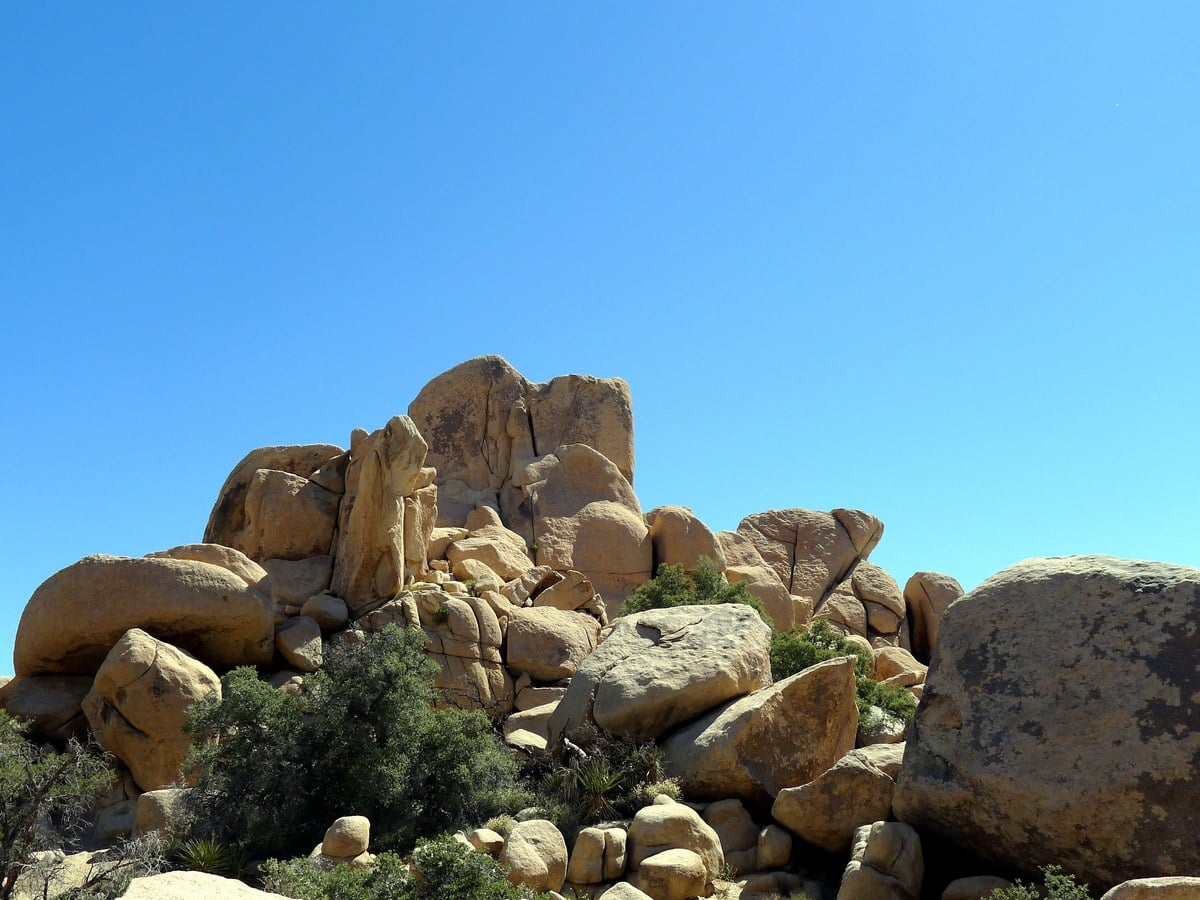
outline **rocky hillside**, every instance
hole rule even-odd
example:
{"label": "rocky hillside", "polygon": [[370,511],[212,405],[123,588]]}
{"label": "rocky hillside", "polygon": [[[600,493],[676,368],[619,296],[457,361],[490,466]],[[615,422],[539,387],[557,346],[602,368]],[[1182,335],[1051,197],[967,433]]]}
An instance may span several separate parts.
{"label": "rocky hillside", "polygon": [[[437,376],[401,414],[373,432],[354,431],[348,444],[260,447],[236,464],[217,494],[202,541],[137,558],[90,556],[51,576],[29,599],[16,636],[15,677],[0,690],[0,703],[43,743],[92,736],[113,757],[120,787],[98,802],[87,839],[95,847],[170,827],[187,747],[186,710],[201,698],[220,696],[229,670],[250,665],[278,691],[297,695],[334,649],[359,646],[389,626],[422,630],[441,707],[483,711],[527,768],[583,749],[581,733],[654,746],[664,777],[678,787],[629,816],[566,832],[531,807],[509,833],[465,829],[460,840],[501,860],[514,884],[576,896],[687,898],[720,892],[844,898],[982,897],[1051,863],[1113,897],[1200,897],[1200,727],[1200,570],[1088,556],[1032,560],[999,573],[967,596],[949,575],[920,571],[901,582],[868,559],[885,532],[880,520],[861,510],[778,509],[751,513],[732,532],[714,532],[683,506],[642,510],[636,494],[632,399],[624,381],[571,375],[531,384],[500,357],[482,357]],[[621,614],[622,604],[665,565],[691,575],[712,570],[767,614],[743,603],[689,605]],[[778,672],[779,647],[805,636],[832,634],[840,651],[791,675]],[[862,698],[864,687],[905,692],[920,701],[913,721]],[[342,851],[317,851],[323,859],[367,859],[367,822]]]}

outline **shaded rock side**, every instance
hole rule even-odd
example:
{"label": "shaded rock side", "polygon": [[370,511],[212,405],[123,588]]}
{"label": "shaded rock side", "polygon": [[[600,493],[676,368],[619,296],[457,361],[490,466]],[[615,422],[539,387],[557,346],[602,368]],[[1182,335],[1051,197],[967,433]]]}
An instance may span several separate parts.
{"label": "shaded rock side", "polygon": [[751,607],[731,604],[652,610],[619,619],[610,635],[579,666],[550,723],[551,744],[589,720],[608,732],[641,741],[657,737],[731,699],[748,693],[770,682],[769,644],[770,630]]}
{"label": "shaded rock side", "polygon": [[85,674],[95,673],[115,643],[131,628],[140,627],[194,655],[218,669],[270,663],[274,653],[274,612],[271,598],[230,569],[192,559],[120,557],[97,555],[82,559],[52,576],[37,589],[22,614],[15,641],[14,660],[16,674],[62,673]]}
{"label": "shaded rock side", "polygon": [[405,500],[425,485],[432,473],[422,472],[428,447],[410,418],[396,415],[384,427],[368,435],[357,431],[352,444],[345,494],[340,508],[337,545],[331,586],[333,593],[345,600],[352,614],[358,614],[374,604],[394,597],[404,585],[408,569],[405,544]]}
{"label": "shaded rock side", "polygon": [[793,627],[806,623],[812,611],[812,603],[805,606],[797,604],[773,567],[765,561],[755,545],[745,536],[736,532],[718,532],[716,536],[722,551],[725,562],[724,572],[729,583],[745,583],[749,592],[763,603],[775,629],[782,632],[790,631]]}
{"label": "shaded rock side", "polygon": [[781,789],[813,780],[853,748],[859,720],[855,701],[854,656],[825,661],[741,698],[703,716],[666,738],[663,744],[666,774],[679,780],[685,795],[694,800],[740,799],[759,807],[768,806]]}
{"label": "shaded rock side", "polygon": [[915,657],[925,663],[929,662],[936,647],[942,617],[949,605],[963,596],[964,592],[960,583],[950,576],[934,572],[917,572],[909,579],[904,588],[904,594],[910,625],[912,651]]}
{"label": "shaded rock side", "polygon": [[1138,877],[1188,875],[1200,870],[1200,731],[1200,667],[1200,570],[1158,563],[1082,556],[1025,561],[996,575],[946,610],[893,802],[897,817],[948,836],[972,851],[1026,871],[1055,862],[1095,884],[1111,884]]}

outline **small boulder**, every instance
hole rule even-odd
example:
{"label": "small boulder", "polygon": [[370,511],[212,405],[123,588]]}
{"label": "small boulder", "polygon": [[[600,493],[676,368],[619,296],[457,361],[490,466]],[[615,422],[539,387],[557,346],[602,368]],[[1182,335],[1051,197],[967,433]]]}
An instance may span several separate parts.
{"label": "small boulder", "polygon": [[328,593],[321,593],[309,597],[303,604],[301,610],[301,615],[316,621],[323,634],[329,634],[339,630],[345,626],[348,621],[348,610],[344,601],[340,598]]}
{"label": "small boulder", "polygon": [[1102,896],[1101,900],[1198,900],[1200,896],[1200,877],[1185,877],[1137,878],[1117,885]]}
{"label": "small boulder", "polygon": [[370,836],[370,820],[364,816],[344,816],[334,821],[325,832],[321,846],[321,853],[326,856],[341,859],[350,859],[368,851]]}
{"label": "small boulder", "polygon": [[660,852],[643,860],[638,870],[639,888],[655,900],[688,900],[708,895],[706,887],[710,880],[704,861],[694,852],[684,849],[673,849]]}
{"label": "small boulder", "polygon": [[857,828],[853,841],[851,858],[844,872],[837,900],[916,900],[920,896],[924,873],[924,862],[920,840],[914,829],[902,823],[881,821]]}
{"label": "small boulder", "polygon": [[949,605],[964,595],[962,585],[950,576],[934,572],[917,572],[909,579],[904,588],[904,597],[911,627],[911,644],[913,653],[919,660],[928,663],[936,646],[942,619]]}
{"label": "small boulder", "polygon": [[282,656],[291,667],[300,672],[309,673],[317,671],[323,662],[322,633],[320,626],[315,620],[306,616],[300,616],[289,620],[276,634],[276,646]]}
{"label": "small boulder", "polygon": [[987,900],[993,892],[1011,887],[1012,883],[1005,879],[994,876],[971,876],[954,880],[942,891],[941,900]]}
{"label": "small boulder", "polygon": [[711,880],[721,873],[724,862],[724,855],[719,836],[700,816],[696,811],[681,803],[673,802],[657,803],[645,807],[636,814],[627,833],[627,861],[630,869],[638,870],[643,860],[665,850],[685,849],[697,854],[703,862],[707,880]]}
{"label": "small boulder", "polygon": [[550,682],[573,676],[578,666],[599,644],[600,624],[589,615],[565,611],[551,607],[514,608],[508,618],[506,663],[511,672],[519,673],[526,672],[539,681]]}
{"label": "small boulder", "polygon": [[524,886],[536,891],[558,891],[565,881],[568,859],[566,844],[562,834],[552,822],[542,819],[530,819],[515,824],[500,854],[499,860],[510,867],[508,879],[512,884]]}

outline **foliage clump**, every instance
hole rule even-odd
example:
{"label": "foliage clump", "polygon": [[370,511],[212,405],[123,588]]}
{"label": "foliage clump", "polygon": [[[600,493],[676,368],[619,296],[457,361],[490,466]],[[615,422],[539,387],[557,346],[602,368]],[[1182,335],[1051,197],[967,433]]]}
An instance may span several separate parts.
{"label": "foliage clump", "polygon": [[1063,872],[1060,866],[1051,864],[1042,868],[1043,886],[1028,885],[1018,879],[1013,886],[993,891],[989,896],[990,900],[1093,900],[1087,884],[1079,885],[1072,876]]}
{"label": "foliage clump", "polygon": [[272,689],[249,667],[236,668],[225,678],[223,698],[193,705],[186,730],[196,738],[184,769],[198,780],[188,797],[192,837],[207,837],[232,845],[251,856],[296,853],[312,848],[332,821],[344,815],[366,815],[372,822],[373,848],[408,852],[420,837],[484,819],[528,798],[516,782],[516,764],[482,712],[434,708],[432,677],[437,668],[424,652],[425,637],[419,630],[388,627],[357,646],[334,646],[322,669],[305,677],[298,696]]}
{"label": "foliage clump", "polygon": [[302,900],[519,900],[523,898],[549,896],[542,894],[536,895],[508,883],[506,868],[487,854],[476,851],[451,838],[443,837],[419,845],[413,853],[411,866],[394,853],[379,853],[373,866],[362,868],[340,865],[327,869],[320,868],[307,858],[298,858],[285,861],[271,860],[265,865],[265,889]]}
{"label": "foliage clump", "polygon": [[48,745],[40,745],[27,740],[25,723],[0,710],[0,899],[11,896],[18,876],[37,846],[42,825],[48,821],[66,838],[77,836],[84,824],[86,814],[112,779],[111,768],[95,746],[85,746],[74,740],[69,741],[61,753]]}
{"label": "foliage clump", "polygon": [[873,706],[905,722],[911,721],[916,711],[916,701],[911,692],[904,688],[888,688],[873,679],[874,663],[871,653],[839,633],[823,619],[814,619],[807,630],[795,630],[785,633],[777,632],[772,635],[770,658],[773,679],[777,681],[824,661],[845,656],[855,656],[856,703],[862,720],[874,717]]}
{"label": "foliage clump", "polygon": [[654,577],[637,588],[623,603],[619,611],[622,616],[654,609],[694,605],[737,603],[753,607],[766,624],[773,625],[772,620],[761,601],[750,593],[745,583],[728,583],[713,559],[701,555],[690,578],[682,565],[660,564]]}

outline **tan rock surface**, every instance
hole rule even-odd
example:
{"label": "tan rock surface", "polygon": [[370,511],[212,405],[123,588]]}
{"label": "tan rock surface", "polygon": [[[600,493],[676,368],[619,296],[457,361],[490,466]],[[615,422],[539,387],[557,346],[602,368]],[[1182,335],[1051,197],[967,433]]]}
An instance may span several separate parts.
{"label": "tan rock surface", "polygon": [[245,525],[234,538],[234,547],[252,559],[262,561],[269,558],[298,559],[330,553],[342,495],[328,490],[302,476],[278,470],[259,469],[250,477],[245,496]]}
{"label": "tan rock surface", "polygon": [[86,674],[96,671],[112,647],[131,627],[143,628],[185,649],[216,668],[269,663],[274,653],[274,614],[271,598],[228,569],[205,562],[167,558],[129,558],[97,555],[85,558],[53,575],[37,589],[24,610],[16,636],[14,659],[17,674],[61,673]]}
{"label": "tan rock surface", "polygon": [[843,852],[850,848],[855,832],[859,827],[890,818],[893,794],[903,755],[903,744],[881,744],[849,751],[834,765],[807,783],[780,790],[772,808],[772,816],[800,838],[831,853]]}
{"label": "tan rock surface", "polygon": [[643,860],[638,871],[638,882],[640,889],[656,900],[687,900],[707,895],[706,886],[710,880],[704,862],[698,854],[686,849],[672,849],[660,852]]}
{"label": "tan rock surface", "polygon": [[718,833],[705,823],[696,811],[681,803],[670,802],[646,807],[636,813],[627,833],[627,862],[630,870],[638,870],[643,860],[667,850],[678,849],[689,850],[698,855],[703,862],[708,880],[713,880],[721,871],[725,860]]}
{"label": "tan rock surface", "polygon": [[[801,621],[797,621],[796,606],[790,594],[773,567],[769,566],[750,539],[736,532],[719,532],[716,536],[725,559],[725,576],[730,583],[744,582],[751,594],[761,601],[771,618],[775,629],[784,632],[807,621],[808,616],[804,615]],[[811,615],[812,607],[810,602],[807,612]]]}
{"label": "tan rock surface", "polygon": [[[333,445],[314,444],[265,447],[253,450],[236,465],[219,491],[204,534],[204,543],[238,547],[246,526],[246,499],[250,484],[258,470],[276,470],[307,478],[328,466],[344,454],[344,449]],[[319,483],[327,489],[338,486],[323,477]]]}
{"label": "tan rock surface", "polygon": [[924,875],[924,860],[920,841],[915,831],[905,823],[880,821],[870,825],[864,825],[855,832],[850,861],[845,870],[837,900],[916,900],[920,896]]}
{"label": "tan rock surface", "polygon": [[1153,878],[1133,879],[1117,885],[1103,895],[1102,900],[1200,900],[1200,877],[1163,877]]}
{"label": "tan rock surface", "polygon": [[679,780],[686,796],[699,800],[738,799],[760,806],[771,803],[781,789],[808,782],[837,762],[854,745],[858,716],[855,704],[854,657],[844,657],[820,663],[706,714],[667,737],[663,743],[665,772]]}
{"label": "tan rock surface", "polygon": [[426,453],[426,443],[407,416],[392,417],[385,427],[365,437],[360,432],[352,445],[345,495],[339,513],[338,537],[331,591],[345,600],[352,614],[399,594],[408,574],[404,541],[404,499],[419,490]]}
{"label": "tan rock surface", "polygon": [[330,857],[347,859],[357,857],[369,849],[371,823],[367,817],[356,815],[341,817],[334,821],[325,832],[321,845],[323,854]]}
{"label": "tan rock surface", "polygon": [[315,672],[323,663],[322,631],[319,624],[313,619],[306,616],[298,616],[289,621],[276,632],[276,647],[289,666],[302,673]]}
{"label": "tan rock surface", "polygon": [[177,779],[190,739],[183,731],[188,706],[211,695],[220,696],[221,686],[216,674],[202,663],[178,649],[138,629],[131,629],[115,645],[96,674],[92,690],[83,702],[83,708],[99,744],[125,763],[139,786],[145,791],[168,787]]}
{"label": "tan rock surface", "polygon": [[551,821],[534,819],[516,823],[508,837],[498,859],[510,867],[508,879],[513,884],[526,886],[536,891],[556,891],[561,889],[565,879],[568,861],[566,843],[561,833]]}
{"label": "tan rock surface", "polygon": [[922,661],[928,663],[936,646],[941,620],[950,604],[963,596],[964,591],[960,583],[948,575],[934,572],[917,572],[909,579],[904,588],[904,595],[912,625],[912,649],[916,657]]}
{"label": "tan rock surface", "polygon": [[551,743],[590,719],[606,731],[641,741],[657,737],[735,697],[748,693],[770,682],[769,629],[749,606],[733,604],[653,610],[622,618],[598,648],[581,663],[551,721]]}
{"label": "tan rock surface", "polygon": [[975,851],[1027,871],[1054,862],[1095,882],[1111,884],[1133,877],[1191,875],[1200,870],[1196,797],[1200,739],[1195,706],[1200,690],[1194,643],[1200,630],[1200,570],[1165,564],[1089,556],[1027,560],[994,576],[946,611],[893,803],[897,817],[951,837]]}
{"label": "tan rock surface", "polygon": [[596,619],[584,613],[569,612],[550,607],[534,607],[526,609],[513,609],[508,618],[506,662],[511,673],[528,672],[536,681],[551,682],[571,677],[583,660],[595,649],[599,642],[600,626]]}
{"label": "tan rock surface", "polygon": [[333,556],[321,555],[298,560],[265,559],[261,565],[270,576],[269,589],[277,610],[296,610],[312,597],[321,594],[329,589],[333,570]]}
{"label": "tan rock surface", "polygon": [[88,727],[81,705],[92,686],[93,676],[55,675],[37,675],[33,676],[18,676],[6,691],[5,708],[12,717],[31,720],[31,735],[54,741],[65,741],[72,737],[82,737]]}
{"label": "tan rock surface", "polygon": [[156,875],[134,878],[126,892],[121,896],[126,900],[209,900],[288,900],[285,896],[255,889],[238,880],[194,871],[172,871]]}
{"label": "tan rock surface", "polygon": [[724,571],[726,562],[723,551],[714,533],[688,508],[680,506],[660,506],[645,513],[645,520],[650,532],[653,551],[653,571],[657,572],[658,566],[665,564],[682,566],[688,572],[694,571],[700,558],[707,557],[715,562],[718,569]]}
{"label": "tan rock surface", "polygon": [[519,535],[498,524],[491,524],[468,533],[468,537],[459,540],[449,545],[446,552],[446,557],[453,567],[465,558],[481,561],[500,577],[502,583],[518,578],[533,568],[533,562],[528,554],[526,541]]}

